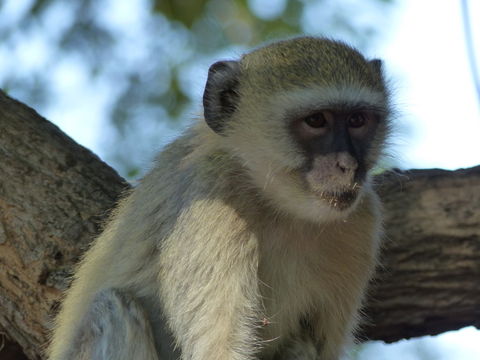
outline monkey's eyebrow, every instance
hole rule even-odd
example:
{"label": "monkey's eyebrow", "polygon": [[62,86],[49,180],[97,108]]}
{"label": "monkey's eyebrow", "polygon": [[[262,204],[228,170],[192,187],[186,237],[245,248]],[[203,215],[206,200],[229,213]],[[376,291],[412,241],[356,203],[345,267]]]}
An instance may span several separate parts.
{"label": "monkey's eyebrow", "polygon": [[355,101],[348,102],[342,101],[344,102],[335,102],[329,103],[328,108],[332,110],[346,111],[350,112],[355,111],[367,111],[376,113],[381,114],[387,114],[388,112],[385,106],[380,105],[362,101],[360,102],[353,102]]}
{"label": "monkey's eyebrow", "polygon": [[360,111],[364,111],[373,113],[381,116],[385,116],[388,114],[388,110],[384,107],[364,102],[334,102],[330,103],[321,104],[321,103],[309,106],[294,108],[285,110],[284,115],[284,119],[296,119],[308,116],[318,112],[325,111],[335,111],[348,113]]}
{"label": "monkey's eyebrow", "polygon": [[386,94],[366,87],[351,85],[353,86],[327,87],[319,87],[295,89],[288,91],[279,92],[271,98],[271,108],[279,115],[293,114],[305,111],[307,114],[313,110],[322,110],[338,108],[345,109],[360,109],[372,111],[382,114],[388,113],[389,104],[387,102]]}

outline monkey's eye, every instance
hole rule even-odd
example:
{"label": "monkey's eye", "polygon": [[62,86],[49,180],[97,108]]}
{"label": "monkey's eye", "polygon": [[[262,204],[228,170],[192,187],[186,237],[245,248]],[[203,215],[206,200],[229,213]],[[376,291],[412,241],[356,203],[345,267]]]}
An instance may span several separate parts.
{"label": "monkey's eye", "polygon": [[304,121],[309,127],[317,129],[319,128],[323,128],[327,126],[327,120],[325,116],[322,112],[318,112],[320,113],[315,113],[306,117]]}
{"label": "monkey's eye", "polygon": [[359,128],[364,126],[367,122],[367,114],[366,114],[362,112],[358,112],[351,114],[349,118],[348,119],[348,126],[352,128]]}

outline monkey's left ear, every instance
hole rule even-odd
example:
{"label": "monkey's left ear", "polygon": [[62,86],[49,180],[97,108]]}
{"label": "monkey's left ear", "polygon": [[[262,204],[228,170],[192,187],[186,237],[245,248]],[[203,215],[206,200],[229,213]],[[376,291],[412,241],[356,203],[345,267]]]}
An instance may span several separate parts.
{"label": "monkey's left ear", "polygon": [[215,63],[210,67],[207,81],[203,97],[204,112],[204,116],[207,123],[216,133],[221,133],[225,126],[225,122],[228,118],[236,109],[238,98],[237,88],[239,83],[238,76],[240,71],[240,67],[238,61],[220,61]]}
{"label": "monkey's left ear", "polygon": [[378,76],[382,77],[382,60],[378,59],[374,59],[370,61],[369,62],[369,63],[374,71],[375,71]]}

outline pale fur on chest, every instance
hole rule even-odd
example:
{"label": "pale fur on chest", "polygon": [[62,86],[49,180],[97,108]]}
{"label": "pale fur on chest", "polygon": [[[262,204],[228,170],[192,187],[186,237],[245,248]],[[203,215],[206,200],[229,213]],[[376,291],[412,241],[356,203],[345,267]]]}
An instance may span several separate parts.
{"label": "pale fur on chest", "polygon": [[[374,270],[378,246],[379,219],[370,212],[371,199],[365,199],[347,220],[323,225],[279,221],[264,229],[263,235],[259,242],[259,279],[265,316],[262,320],[262,339],[273,348],[278,347],[285,340],[301,331],[301,321],[305,320],[317,322],[317,330],[324,316],[334,312],[348,318],[348,312],[359,307],[366,285]],[[356,319],[352,319],[352,326],[356,324]]]}

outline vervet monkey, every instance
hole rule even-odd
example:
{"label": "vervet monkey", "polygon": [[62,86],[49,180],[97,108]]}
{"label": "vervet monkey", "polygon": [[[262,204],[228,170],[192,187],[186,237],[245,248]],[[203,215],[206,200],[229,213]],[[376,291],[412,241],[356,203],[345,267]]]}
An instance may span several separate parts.
{"label": "vervet monkey", "polygon": [[358,322],[358,312],[376,264],[381,228],[381,205],[371,186],[370,172],[383,152],[389,130],[390,100],[379,60],[367,60],[357,51],[342,43],[321,38],[302,37],[271,44],[246,54],[238,61],[220,61],[210,67],[203,99],[204,117],[160,154],[153,169],[129,195],[121,201],[101,236],[96,240],[81,262],[58,318],[49,353],[51,360],[82,359],[140,360],[169,359],[196,360],[334,360],[339,359]]}

